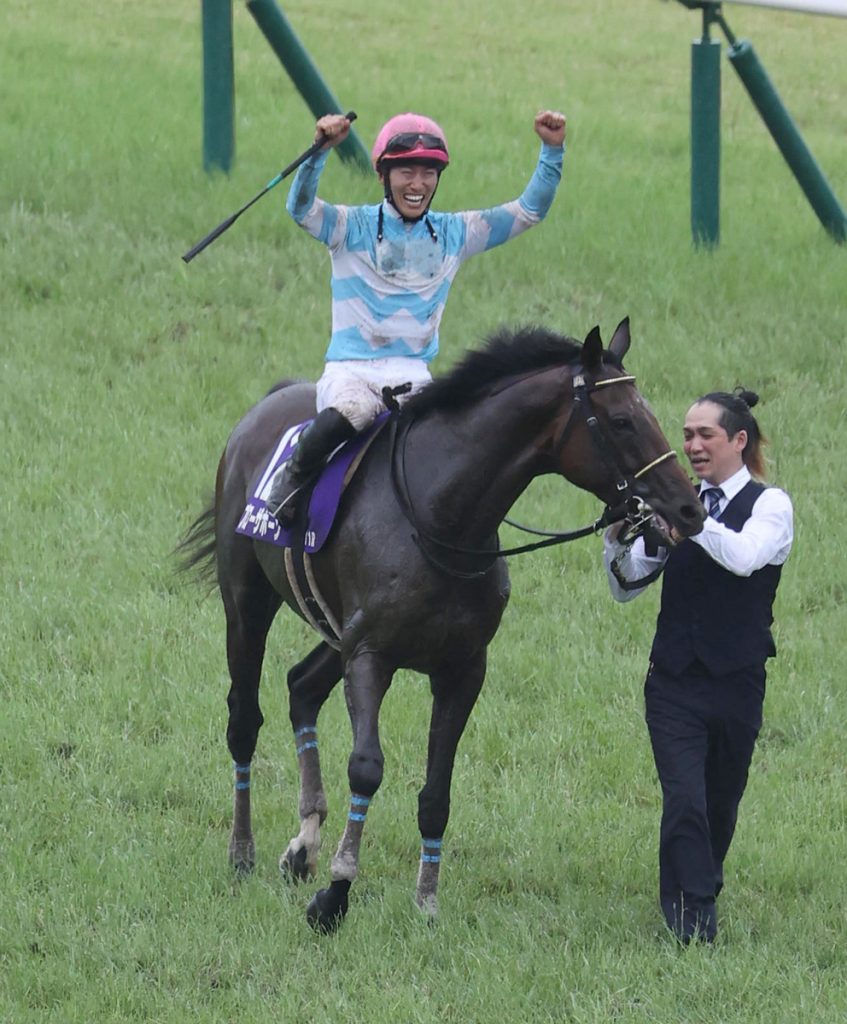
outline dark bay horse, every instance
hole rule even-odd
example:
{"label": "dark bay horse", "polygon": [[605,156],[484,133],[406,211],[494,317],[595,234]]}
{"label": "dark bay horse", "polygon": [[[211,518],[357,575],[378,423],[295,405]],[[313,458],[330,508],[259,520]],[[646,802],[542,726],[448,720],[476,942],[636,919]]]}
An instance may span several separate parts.
{"label": "dark bay horse", "polygon": [[[607,352],[595,327],[582,344],[542,329],[502,332],[412,398],[374,440],[342,498],[339,520],[324,547],[312,556],[311,573],[341,633],[337,646],[323,640],[288,673],[289,705],[300,771],[299,830],[280,859],[281,870],[294,879],[314,875],[326,811],[316,732],[319,710],[342,677],[354,739],[348,765],[351,802],[346,827],[331,866],[331,885],[312,898],[306,917],[320,931],[334,930],[347,910],[348,890],[358,871],[360,843],[368,805],[383,780],[383,759],[378,730],[380,706],[397,669],[405,667],[430,676],[432,709],[425,783],[419,794],[418,821],[422,846],[415,900],[427,913],[435,914],[441,842],[448,821],[452,772],[458,743],[485,678],[487,648],[498,629],[511,589],[504,558],[497,556],[497,530],[512,505],[536,475],[556,473],[613,507],[626,495],[638,496],[683,537],[700,531],[703,508],[650,410],[621,364],[630,344],[627,319],[619,325]],[[289,585],[281,549],[235,533],[250,493],[284,429],[314,416],[315,387],[295,382],[273,391],[247,413],[231,434],[218,468],[215,502],[194,524],[183,543],[185,565],[215,572],[225,608],[227,657],[231,681],[227,742],[235,763],[234,819],[228,858],[238,871],[251,870],[255,857],[250,811],[250,767],[263,719],[259,703],[259,684],[268,631],[283,602],[303,617]]]}

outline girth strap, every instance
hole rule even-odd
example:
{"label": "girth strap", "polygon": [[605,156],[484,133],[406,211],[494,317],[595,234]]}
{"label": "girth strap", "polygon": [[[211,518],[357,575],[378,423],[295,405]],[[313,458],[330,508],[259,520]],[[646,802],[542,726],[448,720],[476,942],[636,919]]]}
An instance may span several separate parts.
{"label": "girth strap", "polygon": [[298,605],[306,620],[319,634],[325,642],[336,649],[340,649],[340,628],[328,606],[321,596],[311,569],[311,558],[304,548],[305,529],[308,512],[308,492],[298,505],[293,528],[291,532],[292,546],[285,549],[285,565],[288,579]]}

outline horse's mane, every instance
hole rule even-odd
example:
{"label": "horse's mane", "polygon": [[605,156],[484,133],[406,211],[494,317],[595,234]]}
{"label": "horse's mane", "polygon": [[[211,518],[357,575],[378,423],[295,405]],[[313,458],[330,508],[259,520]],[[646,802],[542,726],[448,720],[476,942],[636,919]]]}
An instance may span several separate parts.
{"label": "horse's mane", "polygon": [[442,410],[461,408],[500,381],[513,375],[576,362],[580,357],[582,345],[575,340],[537,326],[529,326],[515,330],[502,328],[488,338],[483,348],[469,351],[448,373],[435,379],[405,403],[404,407],[411,415],[419,416],[435,409]]}

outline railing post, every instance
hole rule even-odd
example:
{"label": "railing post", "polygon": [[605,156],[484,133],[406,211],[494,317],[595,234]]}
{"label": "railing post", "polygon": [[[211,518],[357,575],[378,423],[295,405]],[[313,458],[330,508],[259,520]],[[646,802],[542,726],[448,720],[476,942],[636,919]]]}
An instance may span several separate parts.
{"label": "railing post", "polygon": [[228,173],[232,166],[235,149],[234,116],[234,82],[232,5],[231,0],[202,0],[203,86],[203,162],[205,171],[218,169]]}
{"label": "railing post", "polygon": [[847,215],[840,205],[821,169],[808,148],[749,42],[742,40],[734,42],[729,51],[728,57],[739,76],[761,117],[823,226],[836,241],[844,242],[847,237]]}
{"label": "railing post", "polygon": [[692,43],[691,58],[691,222],[692,238],[695,245],[716,245],[719,240],[720,214],[720,159],[721,43],[708,37],[712,12],[707,4],[703,10],[703,36]]}
{"label": "railing post", "polygon": [[[343,113],[342,108],[322,78],[306,50],[283,13],[274,0],[247,0],[247,7],[253,17],[300,93],[306,101],[316,119],[328,113]],[[347,138],[337,149],[342,160],[355,162],[363,171],[371,171],[370,156],[355,132],[351,130]]]}

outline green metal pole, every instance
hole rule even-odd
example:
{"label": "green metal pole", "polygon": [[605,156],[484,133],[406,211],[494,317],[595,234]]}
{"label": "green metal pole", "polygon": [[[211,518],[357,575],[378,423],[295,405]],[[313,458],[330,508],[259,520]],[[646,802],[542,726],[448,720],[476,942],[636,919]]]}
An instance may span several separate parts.
{"label": "green metal pole", "polygon": [[[343,113],[342,108],[322,78],[311,58],[283,13],[273,0],[247,0],[247,7],[298,90],[306,101],[314,116],[318,118],[328,113]],[[369,154],[353,130],[337,149],[342,160],[355,162],[362,170],[372,172]]]}
{"label": "green metal pole", "polygon": [[203,84],[203,162],[205,171],[218,169],[228,173],[232,166],[235,149],[234,118],[234,77],[232,11],[231,0],[202,0]]}
{"label": "green metal pole", "polygon": [[764,122],[823,226],[837,242],[844,242],[847,237],[847,217],[830,187],[823,173],[806,145],[749,42],[744,40],[734,42],[729,51],[729,59],[742,81]]}
{"label": "green metal pole", "polygon": [[691,58],[691,221],[692,237],[695,245],[717,245],[719,238],[720,210],[720,122],[721,76],[720,68],[721,46],[719,41],[708,38],[706,24],[704,24],[704,37],[692,43]]}

